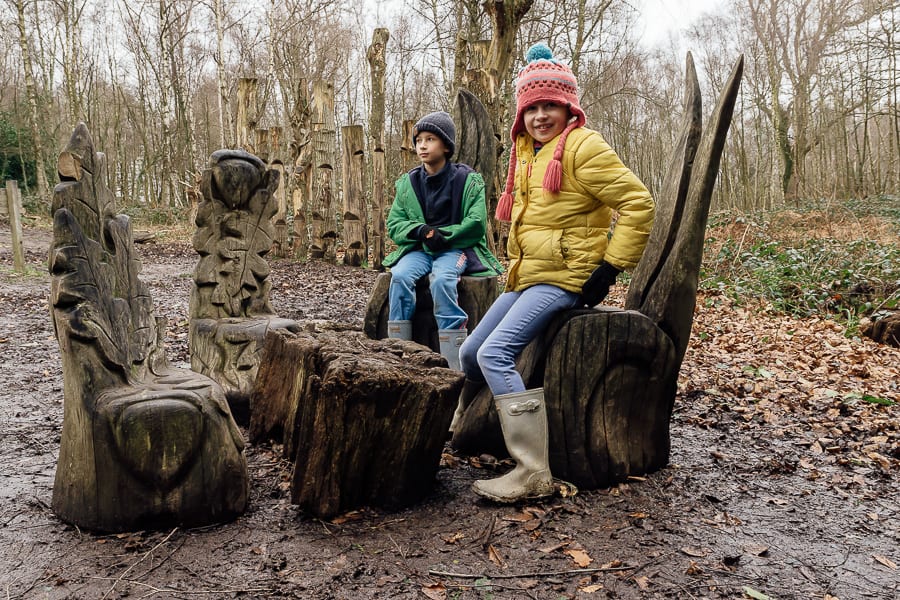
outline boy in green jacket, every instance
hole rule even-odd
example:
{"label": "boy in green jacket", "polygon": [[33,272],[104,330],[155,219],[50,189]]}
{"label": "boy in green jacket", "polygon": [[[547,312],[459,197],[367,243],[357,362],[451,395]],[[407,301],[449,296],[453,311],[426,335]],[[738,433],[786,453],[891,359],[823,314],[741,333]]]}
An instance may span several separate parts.
{"label": "boy in green jacket", "polygon": [[390,267],[392,275],[389,292],[388,338],[412,339],[411,321],[416,305],[415,287],[418,280],[428,274],[434,305],[434,314],[438,327],[441,353],[453,369],[460,370],[459,348],[466,336],[468,316],[458,303],[457,282],[462,275],[495,276],[503,269],[487,247],[485,189],[482,177],[467,165],[449,162],[455,150],[455,126],[449,114],[441,111],[428,114],[418,121],[413,130],[413,143],[422,164],[401,176],[395,186],[396,194],[387,219],[387,231],[398,248],[384,259],[384,265]]}

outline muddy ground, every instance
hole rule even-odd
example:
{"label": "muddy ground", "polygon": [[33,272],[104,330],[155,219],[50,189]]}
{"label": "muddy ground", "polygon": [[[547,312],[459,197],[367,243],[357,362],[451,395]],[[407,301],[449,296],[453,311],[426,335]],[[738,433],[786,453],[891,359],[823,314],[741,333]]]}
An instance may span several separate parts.
{"label": "muddy ground", "polygon": [[[720,296],[701,295],[673,418],[671,463],[666,469],[623,485],[525,506],[499,507],[478,501],[469,488],[472,480],[492,475],[461,457],[446,457],[431,496],[422,504],[394,514],[366,508],[323,523],[289,504],[288,467],[269,446],[247,446],[253,489],[250,510],[234,522],[216,527],[95,535],[60,522],[49,508],[60,437],[63,395],[59,353],[49,320],[46,255],[52,233],[38,226],[25,229],[26,274],[13,272],[8,225],[0,228],[0,598],[307,598],[311,599],[442,598],[739,598],[900,599],[900,423],[900,351],[844,336],[841,328],[828,320],[797,320],[766,313],[763,307],[736,307]],[[272,306],[283,317],[348,322],[359,326],[374,274],[366,270],[272,260]],[[155,241],[138,246],[159,314],[168,317],[167,348],[171,363],[187,364],[187,306],[195,255],[187,241]]]}

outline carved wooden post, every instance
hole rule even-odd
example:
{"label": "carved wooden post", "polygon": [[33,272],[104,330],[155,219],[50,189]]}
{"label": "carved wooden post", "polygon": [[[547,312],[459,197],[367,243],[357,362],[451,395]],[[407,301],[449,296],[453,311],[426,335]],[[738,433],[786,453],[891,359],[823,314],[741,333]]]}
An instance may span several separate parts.
{"label": "carved wooden post", "polygon": [[254,152],[253,140],[258,118],[257,102],[258,82],[257,78],[242,78],[238,80],[236,120],[236,146],[252,153]]}
{"label": "carved wooden post", "polygon": [[[605,308],[564,311],[520,356],[516,365],[528,388],[543,387],[547,406],[551,453],[550,460],[552,474],[586,489],[603,487],[666,465],[670,450],[669,422],[676,391],[678,374],[691,329],[703,242],[710,200],[741,79],[743,56],[737,62],[706,128],[702,128],[700,90],[691,55],[687,56],[684,126],[664,184],[657,197],[657,211],[647,248],[636,269],[628,291],[625,310]],[[466,411],[454,433],[453,446],[466,453],[505,452],[490,391],[485,387]]]}
{"label": "carved wooden post", "polygon": [[402,124],[402,130],[400,148],[400,162],[402,171],[406,172],[418,165],[420,161],[418,160],[417,153],[412,141],[412,133],[415,127],[416,120],[404,120]]}
{"label": "carved wooden post", "polygon": [[389,38],[389,31],[384,28],[376,28],[373,33],[372,42],[368,49],[367,58],[370,66],[372,93],[372,103],[369,127],[371,139],[373,194],[372,236],[373,256],[373,269],[382,270],[383,266],[386,232],[386,212],[387,208],[384,191],[386,173],[385,168],[385,147],[384,132],[385,110],[385,71],[386,67],[385,52],[387,42]]}
{"label": "carved wooden post", "polygon": [[7,212],[9,216],[10,222],[12,250],[14,263],[14,269],[18,272],[25,272],[25,266],[21,214],[21,196],[16,180],[10,180],[6,182],[5,192]]}
{"label": "carved wooden post", "polygon": [[[491,215],[490,207],[495,188],[497,148],[498,144],[493,132],[490,116],[484,106],[475,95],[464,89],[458,89],[454,114],[457,127],[457,155],[453,160],[469,165],[483,176],[485,187],[486,212]],[[488,218],[486,225],[488,246],[492,253],[497,254],[492,225],[494,219]]]}
{"label": "carved wooden post", "polygon": [[166,319],[153,316],[153,300],[138,276],[142,265],[134,250],[130,223],[126,215],[114,215],[114,196],[107,186],[104,155],[95,151],[90,134],[83,123],[77,126],[58,163],[60,180],[53,193],[54,235],[49,258],[52,316],[63,362],[64,417],[52,504],[54,512],[64,520],[86,529],[113,532],[180,525],[191,527],[226,521],[244,512],[250,488],[241,434],[233,421],[222,388],[211,379],[188,370],[168,367],[163,346]]}
{"label": "carved wooden post", "polygon": [[333,205],[333,172],[335,145],[334,104],[334,84],[318,81],[313,84],[313,97],[311,119],[313,130],[311,135],[312,155],[312,167],[314,174],[314,195],[312,199],[310,258],[323,258],[333,261],[335,257],[336,232]]}
{"label": "carved wooden post", "polygon": [[294,140],[290,143],[293,163],[291,193],[293,216],[292,228],[293,234],[293,254],[296,259],[306,260],[309,249],[309,233],[307,227],[307,214],[312,192],[312,181],[310,175],[311,162],[310,157],[310,111],[308,81],[302,78],[296,89],[296,101],[291,114],[291,124]]}
{"label": "carved wooden post", "polygon": [[345,250],[343,263],[352,266],[360,266],[368,260],[368,247],[366,229],[368,218],[367,214],[364,176],[365,170],[364,135],[362,126],[357,125],[342,127],[342,159],[343,187],[342,196],[343,218],[343,231]]}
{"label": "carved wooden post", "polygon": [[271,248],[274,229],[271,219],[276,210],[274,194],[279,185],[280,173],[275,169],[268,169],[258,157],[239,150],[219,150],[211,155],[209,168],[204,171],[202,184],[203,202],[198,211],[193,246],[201,257],[194,271],[194,283],[190,303],[190,347],[192,369],[216,379],[225,390],[236,417],[241,422],[247,422],[250,396],[256,377],[264,338],[269,329],[297,330],[300,326],[292,320],[278,318],[269,306],[269,267],[264,258]]}
{"label": "carved wooden post", "polygon": [[257,129],[252,133],[254,134],[255,142],[254,146],[255,150],[253,153],[260,158],[263,162],[268,163],[273,159],[272,153],[270,131],[269,129]]}
{"label": "carved wooden post", "polygon": [[284,166],[280,160],[273,160],[270,165],[271,169],[278,172],[279,176],[278,181],[278,186],[274,192],[276,207],[276,213],[273,219],[274,227],[274,233],[272,249],[272,254],[277,257],[282,258],[288,256],[288,231],[286,217],[287,211],[286,186],[285,170]]}

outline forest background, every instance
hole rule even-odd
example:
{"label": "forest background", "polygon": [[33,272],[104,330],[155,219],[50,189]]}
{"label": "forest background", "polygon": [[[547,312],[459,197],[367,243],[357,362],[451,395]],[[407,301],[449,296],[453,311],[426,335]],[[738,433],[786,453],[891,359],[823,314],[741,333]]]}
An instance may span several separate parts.
{"label": "forest background", "polygon": [[[514,109],[513,81],[528,46],[544,41],[577,73],[589,126],[599,130],[652,190],[659,190],[681,121],[685,49],[692,51],[700,75],[707,114],[738,55],[745,56],[744,76],[713,200],[712,214],[750,215],[783,210],[815,211],[827,219],[864,218],[874,212],[889,223],[900,221],[900,5],[890,0],[721,0],[684,30],[674,30],[651,46],[640,41],[646,23],[674,18],[671,12],[642,13],[646,4],[620,0],[388,0],[382,1],[308,0],[256,3],[216,0],[99,1],[95,0],[2,0],[0,18],[5,34],[0,42],[0,177],[19,181],[28,215],[49,216],[50,191],[55,181],[56,157],[77,122],[85,121],[108,161],[110,182],[123,210],[144,223],[189,228],[200,174],[213,150],[237,145],[240,80],[254,77],[259,84],[253,118],[256,129],[282,132],[270,153],[290,167],[298,153],[297,105],[317,81],[334,86],[334,127],[339,137],[342,125],[361,124],[366,132],[368,174],[371,178],[373,83],[367,56],[375,27],[386,27],[384,121],[385,195],[389,204],[394,178],[405,169],[403,123],[435,109],[450,110],[464,70],[479,67],[477,46],[506,35],[507,54],[486,58],[498,67],[494,123],[504,147]],[[721,239],[712,249],[720,266],[745,265],[746,281],[733,287],[736,294],[755,292],[800,314],[843,307],[834,298],[859,296],[845,316],[853,319],[898,304],[897,235],[878,231],[860,220],[853,240],[805,240],[773,248],[771,217],[758,217],[739,239]],[[786,276],[804,279],[810,286],[782,281]]]}

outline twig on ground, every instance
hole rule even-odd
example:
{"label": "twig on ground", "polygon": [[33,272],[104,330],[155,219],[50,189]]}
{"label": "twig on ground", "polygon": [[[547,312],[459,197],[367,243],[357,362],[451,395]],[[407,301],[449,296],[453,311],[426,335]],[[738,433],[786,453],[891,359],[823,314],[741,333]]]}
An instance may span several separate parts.
{"label": "twig on ground", "polygon": [[632,570],[638,567],[624,565],[617,567],[604,567],[564,570],[558,571],[536,572],[513,574],[509,574],[489,575],[485,573],[473,574],[447,572],[435,570],[429,570],[429,574],[438,577],[448,577],[468,579],[478,579],[482,578],[491,579],[508,579],[532,577],[546,577],[562,575],[573,575],[604,572],[611,572]]}
{"label": "twig on ground", "polygon": [[100,600],[104,600],[106,598],[114,591],[116,587],[124,578],[128,573],[152,554],[157,549],[164,544],[178,531],[178,527],[176,527],[162,540],[158,543],[124,571],[114,582],[104,595],[102,596]]}

